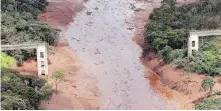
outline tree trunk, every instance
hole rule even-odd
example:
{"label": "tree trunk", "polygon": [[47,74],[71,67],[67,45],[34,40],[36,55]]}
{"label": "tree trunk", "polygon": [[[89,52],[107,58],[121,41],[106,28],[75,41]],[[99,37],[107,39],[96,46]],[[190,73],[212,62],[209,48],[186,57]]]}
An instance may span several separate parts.
{"label": "tree trunk", "polygon": [[212,87],[210,87],[210,94],[212,91]]}
{"label": "tree trunk", "polygon": [[57,88],[58,84],[55,84],[55,88],[56,92],[55,90],[56,94],[58,92]]}

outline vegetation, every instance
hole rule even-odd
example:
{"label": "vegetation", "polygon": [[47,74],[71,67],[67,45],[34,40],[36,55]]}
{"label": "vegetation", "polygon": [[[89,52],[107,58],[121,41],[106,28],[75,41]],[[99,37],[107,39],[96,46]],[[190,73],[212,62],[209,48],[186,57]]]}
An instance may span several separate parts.
{"label": "vegetation", "polygon": [[220,55],[221,50],[221,46],[217,44],[212,40],[208,43],[204,43],[202,48],[200,49],[199,53],[196,53],[194,57],[187,58],[187,41],[189,34],[189,30],[200,30],[221,29],[221,0],[200,0],[200,2],[187,5],[180,6],[176,6],[176,0],[164,0],[163,5],[159,8],[154,9],[154,10],[150,17],[151,22],[148,23],[145,27],[145,32],[144,34],[145,40],[148,44],[148,50],[157,51],[162,58],[168,63],[175,63],[178,67],[183,68],[189,71],[200,73],[205,73],[209,75],[221,74],[221,59]]}
{"label": "vegetation", "polygon": [[14,58],[9,56],[5,53],[4,52],[0,52],[1,58],[1,64],[0,62],[1,68],[5,68],[9,66],[7,65],[9,65],[14,62],[15,62],[15,59]]}
{"label": "vegetation", "polygon": [[207,99],[203,101],[196,104],[195,107],[196,109],[203,110],[221,110],[221,98],[209,98],[211,99]]}
{"label": "vegetation", "polygon": [[[221,46],[220,41],[221,43],[221,38],[217,38],[211,37],[210,38],[206,38],[201,40],[200,42],[200,46],[199,53],[196,53],[195,57],[193,57],[187,58],[187,57],[175,59],[174,62],[176,64],[180,67],[182,67],[189,71],[200,73],[206,73],[209,75],[221,74]],[[173,55],[173,50],[172,52],[168,55]],[[207,42],[204,42],[205,41]]]}
{"label": "vegetation", "polygon": [[202,82],[201,85],[204,90],[206,90],[210,89],[210,92],[212,92],[212,89],[215,84],[215,82],[211,76],[207,76]]}
{"label": "vegetation", "polygon": [[30,75],[22,75],[17,72],[16,71],[3,68],[1,70],[1,109],[6,110],[30,110],[37,109],[39,108],[40,100],[46,99],[50,96],[52,92],[51,88],[52,87],[47,84],[46,85],[46,80],[37,78],[37,77]]}
{"label": "vegetation", "polygon": [[55,80],[54,81],[56,90],[57,93],[58,89],[57,90],[59,83],[63,81],[64,79],[64,74],[63,70],[57,70],[53,72],[51,78]]}
{"label": "vegetation", "polygon": [[[39,23],[41,22],[37,21],[37,17],[45,8],[47,4],[48,4],[46,0],[2,0],[1,3],[1,20],[2,18],[1,25],[1,43],[4,44],[19,44],[28,42],[31,43],[47,42],[51,45],[53,45],[58,36],[57,31],[58,30],[53,29],[48,25],[44,23]],[[35,54],[35,50],[17,50],[15,51],[7,51],[7,53],[11,55],[17,59],[26,59],[31,56]]]}

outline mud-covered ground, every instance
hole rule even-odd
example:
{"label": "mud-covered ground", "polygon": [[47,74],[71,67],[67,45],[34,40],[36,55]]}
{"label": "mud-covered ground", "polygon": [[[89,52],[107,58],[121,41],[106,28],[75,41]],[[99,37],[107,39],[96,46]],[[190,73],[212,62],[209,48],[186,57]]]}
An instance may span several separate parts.
{"label": "mud-covered ground", "polygon": [[58,28],[63,29],[67,27],[70,22],[73,22],[73,19],[76,15],[79,12],[84,8],[84,4],[88,1],[86,0],[47,0],[49,3],[45,10],[38,18],[40,21],[45,22],[55,28]]}

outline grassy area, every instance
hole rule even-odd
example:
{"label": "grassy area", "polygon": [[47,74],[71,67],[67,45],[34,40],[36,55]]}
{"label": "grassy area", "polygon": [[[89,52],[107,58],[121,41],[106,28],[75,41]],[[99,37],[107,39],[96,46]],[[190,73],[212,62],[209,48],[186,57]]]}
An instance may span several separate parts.
{"label": "grassy area", "polygon": [[4,52],[0,52],[1,57],[1,61],[0,65],[1,63],[1,68],[7,68],[8,66],[9,65],[14,62],[15,62],[15,59],[14,58],[9,56],[5,53]]}

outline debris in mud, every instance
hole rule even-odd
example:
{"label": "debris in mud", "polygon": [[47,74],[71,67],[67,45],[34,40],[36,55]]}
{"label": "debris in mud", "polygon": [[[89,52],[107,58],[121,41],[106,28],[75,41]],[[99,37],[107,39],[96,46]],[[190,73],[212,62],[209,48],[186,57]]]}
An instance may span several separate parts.
{"label": "debris in mud", "polygon": [[88,22],[84,25],[91,26],[92,26],[93,22]]}
{"label": "debris in mud", "polygon": [[95,54],[101,54],[99,50],[98,51],[98,47],[94,53]]}
{"label": "debris in mud", "polygon": [[94,64],[97,65],[104,64],[104,62],[102,61]]}
{"label": "debris in mud", "polygon": [[85,48],[82,48],[82,51],[85,52]]}
{"label": "debris in mud", "polygon": [[133,6],[134,6],[132,10],[136,11],[137,12],[141,11],[145,11],[146,7],[145,9],[145,5],[141,4],[133,4]]}
{"label": "debris in mud", "polygon": [[98,10],[100,8],[96,7],[95,10]]}
{"label": "debris in mud", "polygon": [[68,46],[69,45],[66,41],[62,40],[59,40],[55,42],[55,46],[58,46],[56,47],[60,46],[60,47],[64,46]]}
{"label": "debris in mud", "polygon": [[133,6],[135,5],[131,3],[130,4],[129,8],[133,10],[137,7]]}
{"label": "debris in mud", "polygon": [[71,40],[76,40],[78,43],[80,40],[75,38],[71,38]]}
{"label": "debris in mud", "polygon": [[104,40],[105,39],[102,39],[98,41],[96,42],[100,42]]}
{"label": "debris in mud", "polygon": [[133,27],[130,27],[126,29],[130,30],[133,30],[135,28]]}
{"label": "debris in mud", "polygon": [[72,85],[72,87],[77,88],[77,86],[76,85]]}
{"label": "debris in mud", "polygon": [[140,8],[136,8],[133,10],[137,12],[142,11],[146,11],[144,9]]}
{"label": "debris in mud", "polygon": [[87,15],[91,15],[93,13],[88,11],[86,13]]}

